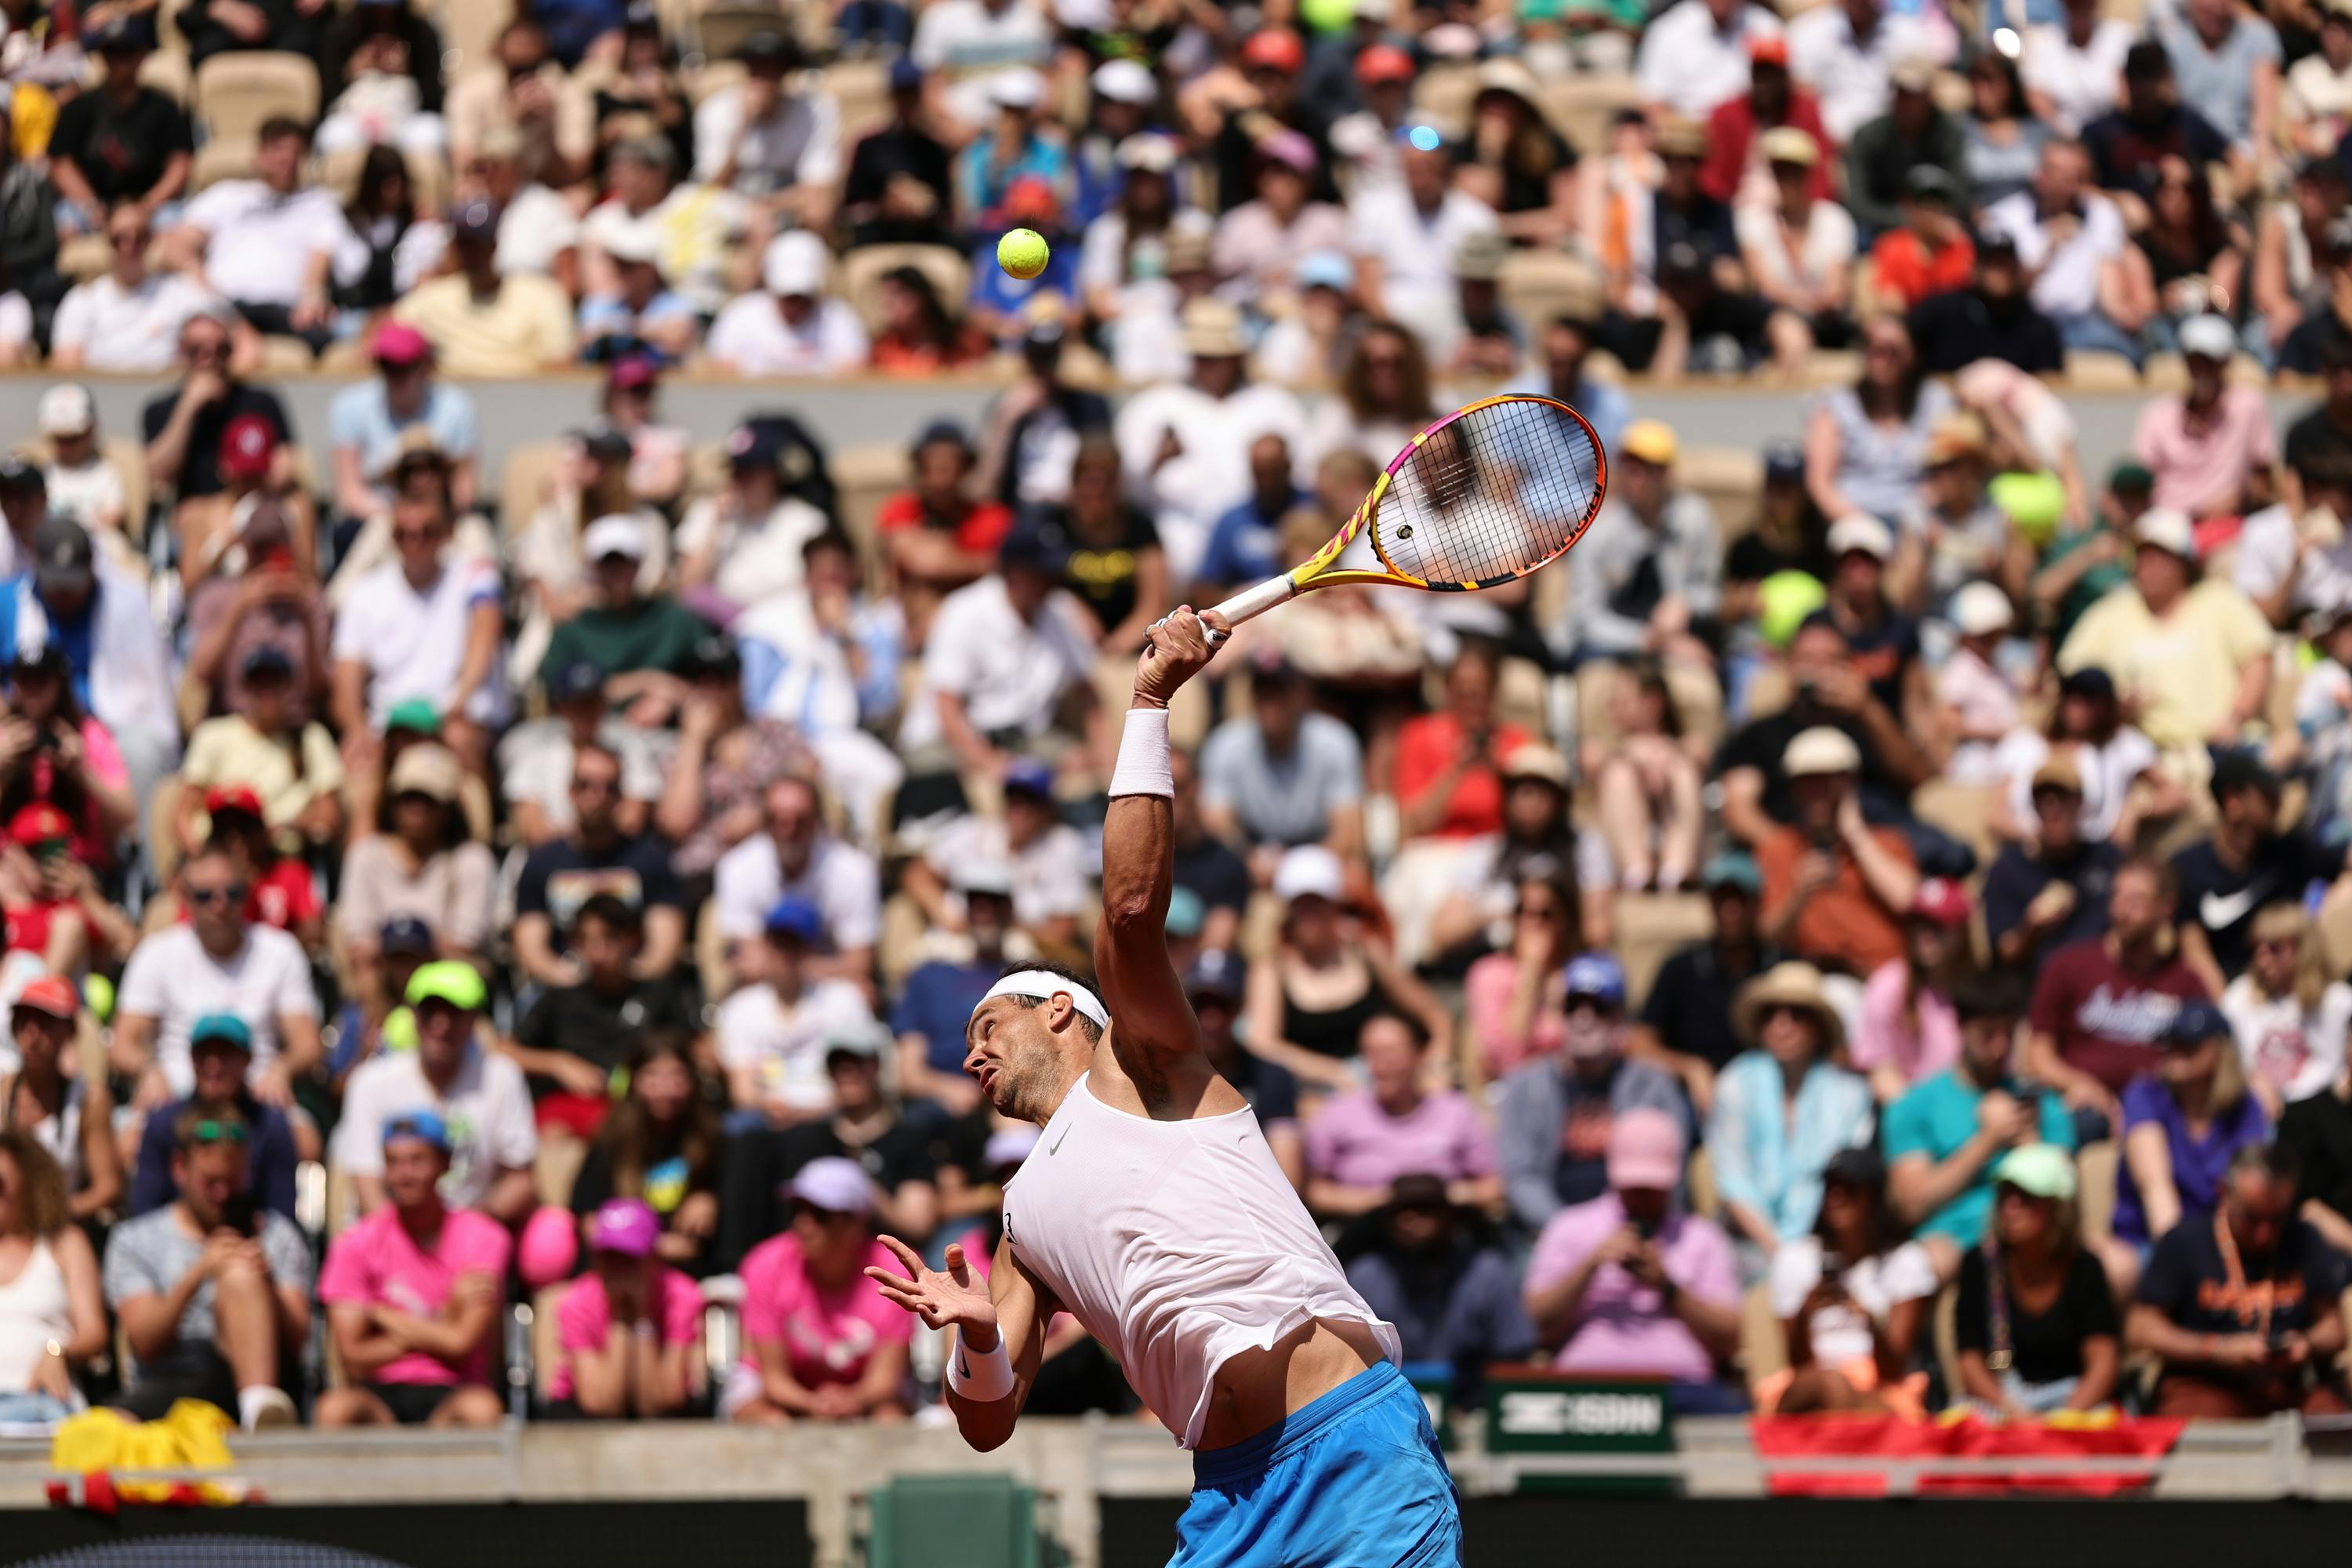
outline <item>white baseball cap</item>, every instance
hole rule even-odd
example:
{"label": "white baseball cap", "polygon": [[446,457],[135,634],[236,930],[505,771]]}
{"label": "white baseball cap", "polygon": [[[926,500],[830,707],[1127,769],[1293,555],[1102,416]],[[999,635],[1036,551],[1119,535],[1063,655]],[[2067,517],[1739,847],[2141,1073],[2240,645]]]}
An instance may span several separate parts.
{"label": "white baseball cap", "polygon": [[1861,754],[1854,742],[1842,731],[1827,726],[1818,726],[1800,732],[1789,742],[1782,759],[1784,773],[1790,778],[1812,775],[1860,773]]}
{"label": "white baseball cap", "polygon": [[762,261],[762,282],[768,292],[779,296],[816,296],[822,294],[830,267],[830,255],[822,238],[807,230],[793,230],[777,237],[768,247]]}
{"label": "white baseball cap", "polygon": [[988,79],[985,90],[990,102],[1003,109],[1033,110],[1044,101],[1045,86],[1043,77],[1030,67],[1014,67],[999,71]]}
{"label": "white baseball cap", "polygon": [[643,220],[618,225],[604,237],[603,249],[614,262],[625,264],[656,262],[662,252],[662,237],[651,223]]}
{"label": "white baseball cap", "polygon": [[1832,525],[1827,536],[1827,544],[1832,557],[1841,556],[1851,551],[1859,551],[1883,562],[1892,554],[1894,544],[1892,529],[1883,521],[1868,514],[1854,513],[1841,519]]}
{"label": "white baseball cap", "polygon": [[2178,345],[2184,356],[2198,356],[2227,363],[2237,349],[2237,334],[2227,321],[2219,315],[2208,313],[2194,317],[2181,324],[2178,331]]}
{"label": "white baseball cap", "polygon": [[1277,867],[1272,890],[1276,898],[1285,902],[1309,896],[1338,903],[1344,894],[1345,870],[1337,855],[1318,845],[1300,845],[1287,850]]}
{"label": "white baseball cap", "polygon": [[1090,79],[1096,96],[1113,101],[1147,106],[1158,100],[1157,85],[1150,69],[1136,60],[1126,58],[1108,60],[1097,68]]}
{"label": "white baseball cap", "polygon": [[37,426],[41,435],[54,438],[80,436],[95,428],[96,413],[91,395],[86,387],[78,384],[61,384],[51,387],[42,395],[37,406]]}
{"label": "white baseball cap", "polygon": [[2006,593],[1990,582],[1976,581],[1963,585],[1953,597],[1953,623],[1963,636],[1979,636],[2008,629],[2013,623],[2013,610]]}
{"label": "white baseball cap", "polygon": [[647,548],[642,525],[636,518],[624,514],[610,514],[597,520],[589,526],[583,536],[583,555],[592,564],[614,554],[635,560],[644,560]]}
{"label": "white baseball cap", "polygon": [[2175,509],[2158,507],[2151,509],[2138,519],[2134,528],[2137,543],[2163,549],[2185,560],[2195,561],[2194,524],[2185,513]]}

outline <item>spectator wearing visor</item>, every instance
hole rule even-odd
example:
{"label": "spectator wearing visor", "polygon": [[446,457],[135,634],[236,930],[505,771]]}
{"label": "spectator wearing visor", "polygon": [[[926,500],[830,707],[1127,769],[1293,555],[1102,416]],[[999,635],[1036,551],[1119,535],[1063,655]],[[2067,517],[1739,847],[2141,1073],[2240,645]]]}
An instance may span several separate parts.
{"label": "spectator wearing visor", "polygon": [[236,1117],[247,1131],[247,1158],[241,1188],[258,1206],[291,1220],[295,1215],[298,1152],[293,1125],[285,1110],[257,1100],[247,1086],[252,1059],[251,1031],[236,1015],[222,1013],[200,1017],[192,1027],[190,1052],[193,1079],[190,1094],[156,1108],[147,1115],[141,1133],[127,1208],[132,1215],[144,1215],[174,1203],[180,1189],[174,1163],[176,1131],[184,1116]]}
{"label": "spectator wearing visor", "polygon": [[1602,1195],[1607,1185],[1605,1161],[1614,1127],[1637,1110],[1664,1112],[1677,1129],[1688,1125],[1688,1113],[1676,1080],[1655,1066],[1628,1058],[1624,976],[1614,957],[1598,952],[1578,955],[1566,965],[1560,976],[1563,1047],[1558,1054],[1532,1061],[1507,1077],[1500,1087],[1495,1139],[1511,1217],[1527,1230],[1538,1230],[1567,1205],[1585,1204]]}
{"label": "spectator wearing visor", "polygon": [[618,1196],[599,1206],[585,1226],[590,1266],[566,1289],[556,1309],[558,1360],[548,1380],[551,1415],[604,1420],[652,1419],[679,1415],[689,1395],[689,1363],[701,1336],[703,1300],[692,1279],[658,1259],[661,1223],[644,1199]]}
{"label": "spectator wearing visor", "polygon": [[447,1122],[432,1110],[397,1113],[383,1125],[381,1157],[385,1203],[336,1236],[328,1249],[318,1286],[340,1360],[352,1384],[322,1393],[314,1415],[319,1427],[422,1425],[436,1427],[489,1427],[500,1423],[504,1407],[490,1384],[491,1359],[514,1242],[504,1226],[488,1215],[447,1205],[441,1187],[451,1168],[454,1144]]}
{"label": "spectator wearing visor", "polygon": [[764,1426],[862,1419],[897,1421],[908,1415],[904,1384],[915,1318],[890,1303],[862,1270],[896,1268],[899,1260],[874,1236],[875,1189],[865,1169],[853,1159],[831,1157],[811,1162],[793,1181],[787,1193],[793,1208],[790,1228],[757,1247],[742,1263],[744,1355],[719,1396],[721,1419]]}
{"label": "spectator wearing visor", "polygon": [[310,1328],[312,1268],[309,1243],[294,1222],[246,1198],[250,1128],[236,1110],[183,1111],[172,1126],[173,1201],[114,1228],[106,1249],[102,1285],[131,1354],[121,1406],[143,1419],[158,1419],[179,1399],[192,1396],[232,1411],[245,1430],[293,1425],[298,1414],[281,1385],[296,1364]]}
{"label": "spectator wearing visor", "polygon": [[57,1167],[69,1218],[79,1222],[120,1205],[127,1185],[112,1130],[113,1100],[104,1074],[66,1071],[67,1054],[75,1050],[79,1002],[71,983],[51,973],[27,980],[9,1010],[8,1036],[19,1065],[0,1079],[0,1130],[37,1142]]}
{"label": "spectator wearing visor", "polygon": [[536,1204],[531,1168],[539,1149],[530,1097],[521,1069],[511,1059],[485,1048],[477,1038],[488,997],[479,974],[469,964],[444,959],[420,966],[410,979],[404,997],[415,1016],[415,1048],[379,1053],[352,1073],[331,1158],[352,1181],[360,1214],[371,1215],[388,1203],[383,1154],[385,1131],[398,1117],[425,1110],[439,1115],[452,1134],[450,1167],[440,1182],[443,1195],[452,1207],[478,1210],[510,1228],[520,1224]]}

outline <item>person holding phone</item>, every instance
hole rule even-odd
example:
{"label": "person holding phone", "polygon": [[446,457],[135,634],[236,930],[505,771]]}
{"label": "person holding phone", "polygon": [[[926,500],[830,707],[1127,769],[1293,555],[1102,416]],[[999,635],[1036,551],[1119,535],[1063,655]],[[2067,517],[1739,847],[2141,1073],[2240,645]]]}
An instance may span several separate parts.
{"label": "person holding phone", "polygon": [[1780,1318],[1789,1348],[1789,1367],[1756,1382],[1759,1406],[1782,1415],[1825,1410],[1862,1410],[1924,1416],[1925,1378],[1911,1366],[1938,1281],[1935,1261],[1921,1243],[1901,1239],[1906,1227],[1888,1198],[1886,1166],[1874,1150],[1848,1148],[1832,1158],[1824,1172],[1821,1214],[1812,1236],[1789,1242],[1774,1253],[1769,1281],[1774,1316]]}

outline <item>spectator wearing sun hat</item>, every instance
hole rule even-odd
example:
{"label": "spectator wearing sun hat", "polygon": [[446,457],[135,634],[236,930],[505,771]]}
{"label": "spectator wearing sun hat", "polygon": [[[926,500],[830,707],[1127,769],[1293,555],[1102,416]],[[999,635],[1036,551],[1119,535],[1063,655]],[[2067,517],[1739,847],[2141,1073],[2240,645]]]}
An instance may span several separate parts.
{"label": "spectator wearing sun hat", "polygon": [[463,962],[440,960],[419,966],[409,981],[404,998],[415,1015],[416,1043],[413,1049],[379,1052],[352,1073],[330,1155],[331,1163],[353,1181],[359,1211],[372,1214],[386,1203],[383,1148],[386,1130],[397,1117],[419,1111],[436,1112],[451,1131],[452,1161],[440,1188],[452,1207],[478,1209],[511,1226],[520,1223],[536,1203],[530,1170],[539,1150],[530,1099],[521,1069],[508,1057],[486,1049],[476,1037],[488,1005],[488,991],[478,971]]}
{"label": "spectator wearing sun hat", "polygon": [[1764,879],[1765,934],[1803,959],[1824,963],[1857,977],[1870,973],[1904,952],[1898,916],[1912,904],[1919,880],[1913,852],[1901,833],[1864,822],[1855,788],[1863,762],[1859,749],[1842,731],[1822,726],[1801,731],[1790,742],[1781,762],[1796,808],[1796,826],[1775,826],[1753,847]]}
{"label": "spectator wearing sun hat", "polygon": [[548,1383],[552,1415],[596,1419],[656,1418],[677,1414],[689,1394],[689,1358],[700,1336],[703,1301],[695,1282],[655,1256],[662,1227],[655,1211],[642,1199],[619,1196],[601,1205],[584,1225],[590,1265],[564,1293],[556,1309],[558,1356]]}

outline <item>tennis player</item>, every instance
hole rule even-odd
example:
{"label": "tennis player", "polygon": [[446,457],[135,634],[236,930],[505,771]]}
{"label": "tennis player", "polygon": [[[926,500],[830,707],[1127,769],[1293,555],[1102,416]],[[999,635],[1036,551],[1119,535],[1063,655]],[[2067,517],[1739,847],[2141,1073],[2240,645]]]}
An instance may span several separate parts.
{"label": "tennis player", "polygon": [[1416,1568],[1460,1562],[1458,1500],[1422,1400],[1398,1369],[1399,1336],[1356,1294],[1271,1153],[1247,1101],[1209,1066],[1195,1017],[1168,955],[1163,925],[1171,887],[1171,787],[1167,702],[1212,657],[1206,622],[1186,606],[1156,628],[1139,665],[1104,831],[1103,910],[1094,953],[1102,994],[1052,968],[1018,967],[995,984],[968,1022],[965,1066],[999,1113],[1042,1125],[1042,1138],[1005,1192],[1003,1237],[985,1283],[954,1246],[935,1271],[897,1238],[882,1238],[908,1272],[868,1269],[885,1294],[933,1326],[953,1325],[946,1397],[968,1442],[984,1451],[1005,1443],[1039,1368],[1045,1329],[1056,1309],[1069,1310],[1118,1360],[1147,1405],[1194,1456],[1195,1484],[1171,1568]]}

